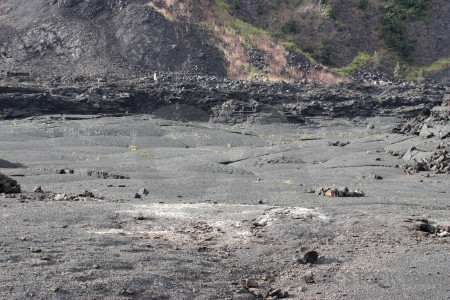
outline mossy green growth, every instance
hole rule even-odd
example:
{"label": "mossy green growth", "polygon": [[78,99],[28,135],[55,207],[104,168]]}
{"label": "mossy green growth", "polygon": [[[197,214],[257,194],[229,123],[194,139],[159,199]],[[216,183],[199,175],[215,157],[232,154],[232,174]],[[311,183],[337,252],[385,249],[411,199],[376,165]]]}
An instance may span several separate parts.
{"label": "mossy green growth", "polygon": [[350,64],[341,68],[333,68],[332,70],[341,74],[349,76],[355,74],[357,69],[365,65],[371,61],[372,57],[368,54],[364,52],[360,52],[352,61]]}
{"label": "mossy green growth", "polygon": [[234,18],[229,22],[228,26],[233,29],[240,35],[243,37],[246,43],[244,46],[248,48],[252,48],[252,43],[257,39],[262,36],[266,36],[271,37],[271,32],[256,27],[239,19],[235,18]]}
{"label": "mossy green growth", "polygon": [[301,49],[295,42],[287,41],[280,41],[279,43],[284,46],[289,48],[295,51],[296,52],[301,53],[306,56],[312,58],[312,54]]}
{"label": "mossy green growth", "polygon": [[450,58],[445,58],[439,60],[424,68],[424,71],[427,72],[433,72],[441,70],[445,68],[450,67]]}
{"label": "mossy green growth", "polygon": [[427,66],[421,67],[414,67],[410,68],[406,71],[402,77],[404,79],[411,82],[419,82],[423,81],[428,74],[439,71],[446,68],[450,67],[450,58],[445,58],[437,61]]}
{"label": "mossy green growth", "polygon": [[288,34],[293,34],[297,33],[298,29],[298,21],[291,17],[291,18],[282,25],[281,28],[280,28],[283,33]]}
{"label": "mossy green growth", "polygon": [[216,0],[216,4],[219,8],[219,9],[228,11],[228,10],[232,9],[232,6],[228,3],[222,0]]}
{"label": "mossy green growth", "polygon": [[367,8],[369,3],[368,4],[368,0],[358,0],[357,4],[356,5],[357,8],[360,9],[365,9]]}
{"label": "mossy green growth", "polygon": [[427,15],[429,8],[429,0],[383,0],[381,20],[382,25],[382,29],[386,47],[389,50],[397,51],[403,59],[408,62],[412,62],[412,53],[414,50],[414,41],[408,38],[407,35],[404,23],[405,18],[409,17],[416,18],[422,18]]}

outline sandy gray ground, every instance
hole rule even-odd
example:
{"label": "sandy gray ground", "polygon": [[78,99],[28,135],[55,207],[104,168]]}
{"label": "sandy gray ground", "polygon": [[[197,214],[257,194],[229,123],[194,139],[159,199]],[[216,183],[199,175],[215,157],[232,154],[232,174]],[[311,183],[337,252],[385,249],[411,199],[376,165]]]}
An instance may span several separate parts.
{"label": "sandy gray ground", "polygon": [[[0,196],[0,298],[5,299],[249,299],[277,288],[288,292],[291,299],[449,299],[449,238],[423,235],[413,230],[409,218],[426,218],[440,224],[449,224],[449,176],[432,174],[405,175],[401,166],[405,161],[389,154],[388,150],[404,152],[412,145],[432,149],[437,141],[387,133],[399,120],[384,118],[345,120],[309,119],[306,125],[226,125],[202,123],[185,123],[155,119],[149,116],[131,116],[116,118],[97,118],[89,116],[50,116],[0,122],[0,171],[18,180],[24,193],[14,197]],[[304,193],[304,189],[336,186],[363,190],[367,196],[359,198],[337,198]],[[305,250],[316,250],[320,256],[315,264],[301,264],[296,260]],[[43,193],[32,193],[39,184],[45,192],[67,195],[68,200],[39,199]],[[250,289],[242,287],[242,279],[254,280],[258,286]],[[106,179],[89,176],[91,170],[104,172]],[[345,147],[328,146],[332,141],[351,142]],[[315,283],[306,283],[302,276],[312,272]],[[143,187],[150,193],[138,199],[134,195]],[[73,198],[86,190],[95,196]],[[58,174],[61,169],[72,169],[75,174]],[[383,176],[382,180],[374,180],[374,175]],[[113,179],[119,175],[130,179]]]}

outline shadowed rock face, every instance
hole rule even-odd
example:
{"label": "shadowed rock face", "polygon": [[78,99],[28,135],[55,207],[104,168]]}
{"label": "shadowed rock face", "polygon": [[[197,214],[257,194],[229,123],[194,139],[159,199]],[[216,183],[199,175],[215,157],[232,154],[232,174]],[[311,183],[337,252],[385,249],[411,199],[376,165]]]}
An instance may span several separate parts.
{"label": "shadowed rock face", "polygon": [[[0,193],[6,193],[4,194],[11,193],[20,193],[21,189],[19,183],[18,185],[17,181],[1,173],[0,174]],[[1,164],[1,159],[0,162]]]}
{"label": "shadowed rock face", "polygon": [[400,84],[395,84],[388,86],[369,86],[354,84],[340,84],[336,85],[271,83],[240,81],[207,76],[166,75],[161,75],[156,83],[151,77],[137,80],[115,80],[99,82],[91,78],[72,78],[73,80],[55,80],[51,83],[33,82],[20,83],[15,80],[10,81],[0,88],[0,118],[20,118],[34,115],[51,114],[121,114],[128,113],[151,114],[161,118],[184,121],[209,121],[223,123],[302,123],[304,117],[318,116],[337,117],[397,116],[414,117],[427,105],[432,106],[441,105],[444,97],[448,92],[445,87],[434,85],[413,86]]}
{"label": "shadowed rock face", "polygon": [[220,51],[208,43],[209,37],[207,33],[196,26],[168,21],[143,1],[135,1],[128,5],[122,1],[82,0],[22,1],[2,1],[0,8],[0,30],[2,34],[0,38],[0,71],[12,73],[30,73],[34,76],[45,77],[49,75],[80,75],[95,74],[101,76],[108,74],[136,74],[157,71],[185,71],[226,76],[225,64]]}

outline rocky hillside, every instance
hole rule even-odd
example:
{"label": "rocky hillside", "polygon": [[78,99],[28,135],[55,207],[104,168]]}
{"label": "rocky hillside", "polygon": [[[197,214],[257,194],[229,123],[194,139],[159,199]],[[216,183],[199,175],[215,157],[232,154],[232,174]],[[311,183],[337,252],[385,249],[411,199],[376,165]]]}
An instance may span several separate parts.
{"label": "rocky hillside", "polygon": [[450,32],[449,27],[450,3],[445,0],[421,0],[422,7],[405,0],[353,0],[349,1],[325,0],[146,0],[0,0],[0,76],[29,75],[41,78],[89,76],[108,77],[140,77],[159,72],[177,72],[231,77],[237,79],[283,80],[287,81],[302,80],[328,82],[348,81],[349,76],[376,80],[393,75],[410,80],[421,80],[427,77],[437,81],[448,78],[450,62]]}

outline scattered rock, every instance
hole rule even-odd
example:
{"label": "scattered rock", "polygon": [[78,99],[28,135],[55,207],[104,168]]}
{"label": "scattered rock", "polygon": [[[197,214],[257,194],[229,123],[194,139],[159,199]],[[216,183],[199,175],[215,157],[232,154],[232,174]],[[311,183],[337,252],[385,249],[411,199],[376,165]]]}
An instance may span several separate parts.
{"label": "scattered rock", "polygon": [[279,289],[277,289],[270,291],[268,295],[271,296],[275,296],[282,292],[282,290],[278,288]]}
{"label": "scattered rock", "polygon": [[35,253],[41,253],[42,251],[42,249],[38,248],[37,248],[32,247],[28,248],[30,252]]}
{"label": "scattered rock", "polygon": [[295,258],[297,262],[304,264],[309,263],[313,263],[317,261],[319,256],[318,252],[316,251],[307,251],[300,257],[296,256]]}
{"label": "scattered rock", "polygon": [[412,162],[412,164],[407,164],[404,166],[405,170],[408,174],[412,174],[421,172],[426,171],[431,171],[437,174],[441,174],[450,173],[450,140],[444,144],[442,143],[438,145],[438,151],[433,152],[427,151],[421,151],[415,147],[411,147],[408,151],[403,157],[406,160]]}
{"label": "scattered rock", "polygon": [[439,235],[437,236],[442,237],[450,237],[450,233],[448,231],[444,231],[437,234]]}
{"label": "scattered rock", "polygon": [[375,180],[381,180],[384,178],[382,176],[378,175],[375,174],[373,177]]}
{"label": "scattered rock", "polygon": [[42,186],[36,186],[33,190],[33,192],[42,193],[43,191],[41,187]]}
{"label": "scattered rock", "polygon": [[149,194],[149,192],[146,188],[142,188],[137,192],[141,195],[145,195],[145,196]]}
{"label": "scattered rock", "polygon": [[60,174],[74,174],[74,170],[72,169],[62,169],[57,173]]}
{"label": "scattered rock", "polygon": [[314,276],[312,272],[310,271],[309,271],[305,273],[301,278],[304,282],[310,284],[315,283]]}
{"label": "scattered rock", "polygon": [[413,224],[413,229],[417,231],[422,232],[429,234],[435,234],[440,237],[446,237],[450,236],[449,231],[450,233],[450,225],[435,225],[427,219],[421,218],[417,219],[409,219],[405,221],[414,223]]}
{"label": "scattered rock", "polygon": [[6,193],[4,194],[13,193],[19,193],[21,192],[21,188],[17,181],[1,173],[0,174],[0,193]]}
{"label": "scattered rock", "polygon": [[351,143],[347,141],[348,142],[344,142],[336,141],[334,142],[329,142],[328,145],[331,146],[336,146],[343,147]]}
{"label": "scattered rock", "polygon": [[247,288],[252,288],[259,287],[259,285],[257,281],[256,280],[248,279],[242,279],[240,283],[242,287]]}
{"label": "scattered rock", "polygon": [[342,188],[319,188],[314,192],[318,195],[323,195],[331,197],[362,197],[365,195],[363,191],[357,190],[352,191],[347,188],[348,187],[344,187]]}
{"label": "scattered rock", "polygon": [[53,200],[58,201],[62,201],[67,199],[67,195],[63,193],[59,194],[55,194],[53,197]]}
{"label": "scattered rock", "polygon": [[82,197],[88,197],[95,198],[95,196],[92,192],[85,190],[85,191],[77,196]]}
{"label": "scattered rock", "polygon": [[306,263],[313,263],[317,261],[319,256],[317,251],[309,251],[305,253],[304,258],[303,258]]}
{"label": "scattered rock", "polygon": [[136,192],[134,198],[137,198],[138,199],[142,197],[141,194],[137,193]]}
{"label": "scattered rock", "polygon": [[248,291],[256,297],[259,298],[266,298],[268,295],[268,291],[262,288],[249,288]]}

